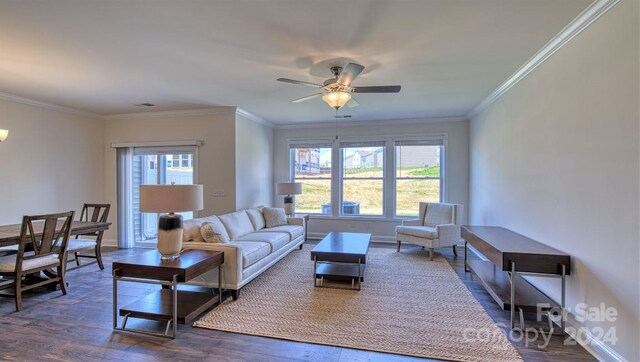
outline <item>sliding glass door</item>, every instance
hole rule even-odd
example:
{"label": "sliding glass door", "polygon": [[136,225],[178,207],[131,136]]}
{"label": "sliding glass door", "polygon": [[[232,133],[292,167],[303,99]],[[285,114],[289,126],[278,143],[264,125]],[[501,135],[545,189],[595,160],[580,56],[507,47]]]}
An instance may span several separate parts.
{"label": "sliding glass door", "polygon": [[[149,184],[195,184],[196,172],[195,174],[196,156],[195,147],[142,147],[133,149],[130,186],[132,198],[130,214],[133,219],[133,236],[136,246],[147,246],[154,245],[157,241],[158,214],[144,213],[140,211],[140,185]],[[193,218],[193,212],[180,213],[185,220]]]}

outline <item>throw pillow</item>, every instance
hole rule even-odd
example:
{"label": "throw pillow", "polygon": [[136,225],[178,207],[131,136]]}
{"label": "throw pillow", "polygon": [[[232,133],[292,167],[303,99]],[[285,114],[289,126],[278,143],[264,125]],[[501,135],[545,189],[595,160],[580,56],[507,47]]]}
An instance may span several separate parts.
{"label": "throw pillow", "polygon": [[218,226],[210,222],[206,222],[201,225],[200,231],[201,235],[205,242],[212,243],[222,243],[229,244],[229,239],[227,234],[224,230],[220,230]]}
{"label": "throw pillow", "polygon": [[287,225],[287,220],[285,212],[283,208],[270,208],[266,207],[262,209],[262,210],[266,225],[267,228],[283,225]]}
{"label": "throw pillow", "polygon": [[263,229],[265,226],[265,220],[260,208],[251,208],[251,209],[247,209],[245,210],[252,224],[255,232],[256,231]]}

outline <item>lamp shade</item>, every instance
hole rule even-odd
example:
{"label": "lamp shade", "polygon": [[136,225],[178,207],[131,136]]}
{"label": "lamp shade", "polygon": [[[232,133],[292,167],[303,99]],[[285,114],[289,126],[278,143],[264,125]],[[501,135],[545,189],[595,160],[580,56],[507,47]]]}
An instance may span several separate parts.
{"label": "lamp shade", "polygon": [[0,142],[4,141],[8,136],[9,132],[8,130],[4,129],[0,129]]}
{"label": "lamp shade", "polygon": [[155,213],[163,213],[191,211],[199,210],[203,209],[203,185],[196,184],[186,185],[140,185],[140,209],[142,212]]}
{"label": "lamp shade", "polygon": [[322,98],[327,104],[333,108],[338,109],[344,106],[352,97],[350,93],[344,92],[331,92],[323,95]]}
{"label": "lamp shade", "polygon": [[300,183],[278,183],[277,186],[277,194],[280,195],[294,195],[301,194],[302,192],[302,184]]}

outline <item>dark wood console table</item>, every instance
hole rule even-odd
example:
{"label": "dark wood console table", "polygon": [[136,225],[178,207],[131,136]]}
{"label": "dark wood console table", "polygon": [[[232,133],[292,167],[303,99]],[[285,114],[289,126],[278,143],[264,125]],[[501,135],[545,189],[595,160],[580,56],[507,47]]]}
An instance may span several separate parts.
{"label": "dark wood console table", "polygon": [[[524,329],[523,311],[536,312],[541,309],[549,313],[554,309],[560,309],[561,331],[565,330],[565,277],[570,274],[570,256],[555,249],[507,229],[493,226],[471,226],[467,225],[462,227],[461,232],[462,236],[465,241],[465,271],[471,271],[478,277],[485,288],[497,303],[505,310],[511,310],[511,328],[514,328],[515,311],[517,307],[520,315],[520,327]],[[527,275],[560,278],[562,286],[561,301],[559,305],[524,279],[522,275]],[[467,259],[467,247],[468,243],[485,256],[489,261]],[[549,319],[550,328],[552,328],[551,319]]]}

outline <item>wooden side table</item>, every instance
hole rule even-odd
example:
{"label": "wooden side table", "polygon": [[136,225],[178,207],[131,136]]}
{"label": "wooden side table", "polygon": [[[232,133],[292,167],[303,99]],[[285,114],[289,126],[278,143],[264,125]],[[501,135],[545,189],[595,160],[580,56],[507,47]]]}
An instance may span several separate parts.
{"label": "wooden side table", "polygon": [[[219,252],[196,250],[188,250],[183,252],[180,257],[174,260],[161,260],[160,255],[156,249],[130,258],[113,262],[112,266],[113,284],[113,329],[130,332],[175,339],[177,332],[177,323],[186,324],[212,306],[222,301],[221,278],[222,273],[221,266],[224,261],[224,253]],[[118,328],[117,281],[122,281],[161,285],[163,288],[121,309],[119,313],[123,318],[122,325]],[[218,288],[217,293],[209,293],[190,291],[178,291],[178,284],[186,282],[216,267],[218,268]],[[153,332],[125,327],[129,318],[139,318],[167,322],[164,333]]]}

